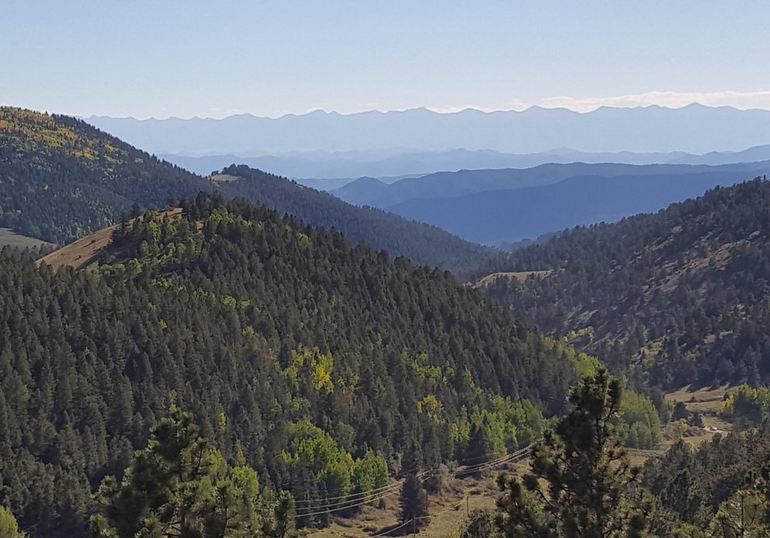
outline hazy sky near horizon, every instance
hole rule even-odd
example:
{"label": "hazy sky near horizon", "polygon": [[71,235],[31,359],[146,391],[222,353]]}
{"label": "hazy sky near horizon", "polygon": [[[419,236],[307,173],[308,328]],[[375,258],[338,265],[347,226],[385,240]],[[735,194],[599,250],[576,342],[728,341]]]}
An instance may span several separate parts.
{"label": "hazy sky near horizon", "polygon": [[603,105],[630,106],[653,104],[676,107],[691,103],[770,109],[770,43],[767,37],[770,1],[648,0],[514,1],[390,0],[386,2],[327,0],[286,1],[112,0],[3,0],[0,32],[0,103],[76,115],[219,117],[240,113],[274,116],[320,109],[346,113],[367,110],[395,110],[423,106],[444,112],[470,107],[485,109],[521,109],[531,105],[558,106],[584,111]]}

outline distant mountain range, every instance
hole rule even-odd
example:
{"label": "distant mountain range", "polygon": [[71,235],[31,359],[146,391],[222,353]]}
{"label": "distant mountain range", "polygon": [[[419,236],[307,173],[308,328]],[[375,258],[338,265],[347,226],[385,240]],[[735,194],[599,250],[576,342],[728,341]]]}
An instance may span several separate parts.
{"label": "distant mountain range", "polygon": [[682,152],[655,153],[615,152],[583,152],[568,148],[561,148],[539,153],[521,154],[496,152],[491,150],[473,150],[457,149],[441,151],[421,151],[295,152],[277,155],[249,156],[230,154],[198,156],[163,154],[162,158],[199,174],[206,174],[232,164],[243,164],[292,178],[303,184],[322,190],[337,189],[357,178],[364,177],[373,177],[387,183],[391,183],[406,176],[420,176],[439,171],[451,171],[481,169],[528,168],[550,163],[566,164],[575,162],[594,163],[654,164],[659,163],[682,164],[706,164],[713,165],[770,160],[770,145],[763,145],[736,152],[711,152],[701,155]]}
{"label": "distant mountain range", "polygon": [[485,112],[469,109],[454,113],[438,113],[423,108],[403,111],[380,112],[374,111],[343,115],[333,112],[316,111],[301,115],[289,115],[274,119],[243,114],[222,119],[146,119],[93,117],[86,119],[98,127],[135,145],[157,154],[210,155],[214,154],[269,155],[289,152],[398,150],[402,152],[441,151],[458,148],[514,153],[534,153],[564,147],[590,152],[664,152],[679,151],[698,153],[720,150],[736,150],[767,143],[770,130],[770,110],[742,110],[726,107],[713,108],[695,104],[677,109],[654,106],[639,108],[601,108],[588,113],[533,107],[523,111]]}
{"label": "distant mountain range", "polygon": [[227,198],[240,197],[301,219],[307,224],[328,228],[343,233],[354,243],[364,242],[393,256],[407,256],[418,263],[464,273],[474,268],[480,261],[496,254],[492,250],[466,242],[439,229],[375,209],[354,207],[328,194],[305,188],[283,178],[245,167],[231,167],[225,182],[197,175],[158,159],[75,118],[0,106],[0,229],[7,228],[19,234],[61,244],[68,243],[89,233],[118,222],[136,206],[143,208],[162,208],[170,200],[177,201],[192,198],[202,191],[216,191]]}
{"label": "distant mountain range", "polygon": [[347,181],[364,176],[396,179],[401,176],[424,175],[440,170],[452,171],[464,169],[524,167],[532,166],[546,162],[574,162],[574,156],[565,158],[555,153],[524,155],[502,153],[489,150],[475,150],[454,149],[443,151],[401,151],[295,152],[277,155],[249,156],[228,154],[222,155],[190,156],[164,153],[163,158],[197,173],[205,174],[235,163],[270,171],[305,182],[310,182],[316,188],[337,188]]}
{"label": "distant mountain range", "polygon": [[578,225],[615,221],[636,213],[657,211],[671,203],[702,194],[705,190],[720,185],[724,186],[767,174],[770,170],[770,161],[715,166],[701,165],[645,165],[572,163],[568,164],[549,164],[527,169],[473,170],[437,173],[387,184],[372,178],[362,178],[332,192],[350,203],[381,208],[411,219],[435,225],[471,241],[498,245],[542,235]]}

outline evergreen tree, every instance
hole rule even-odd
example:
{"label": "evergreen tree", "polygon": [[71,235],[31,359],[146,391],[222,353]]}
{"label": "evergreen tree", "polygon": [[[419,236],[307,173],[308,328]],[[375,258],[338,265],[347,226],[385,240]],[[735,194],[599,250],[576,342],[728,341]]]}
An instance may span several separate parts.
{"label": "evergreen tree", "polygon": [[[621,398],[621,386],[617,379],[611,379],[606,370],[600,369],[595,375],[585,377],[569,397],[570,411],[534,450],[530,472],[521,480],[503,475],[497,480],[504,494],[498,501],[498,526],[506,537],[531,536],[554,538],[599,538],[641,536],[646,524],[641,512],[631,507],[625,498],[637,474],[637,470],[631,467],[617,437],[614,433],[612,423],[620,408]],[[534,493],[534,499],[526,493]]]}
{"label": "evergreen tree", "polygon": [[104,479],[97,496],[102,511],[91,519],[96,535],[105,538],[121,538],[175,536],[186,538],[210,538],[276,536],[289,536],[292,527],[281,519],[291,516],[291,503],[283,497],[279,505],[277,521],[262,521],[259,484],[256,473],[250,468],[242,465],[234,468],[228,466],[218,451],[214,449],[200,436],[191,414],[172,404],[169,415],[152,429],[150,442],[145,450],[136,453],[120,484],[111,477]]}
{"label": "evergreen tree", "polygon": [[413,522],[415,527],[419,527],[423,525],[425,521],[423,518],[428,515],[428,501],[427,494],[419,478],[416,473],[410,473],[406,477],[402,486],[399,499],[400,509],[400,516],[402,523]]}
{"label": "evergreen tree", "polygon": [[460,532],[459,538],[504,538],[497,527],[494,514],[489,511],[474,510],[470,515],[467,521]]}
{"label": "evergreen tree", "polygon": [[471,428],[470,439],[466,450],[465,459],[466,463],[473,465],[481,463],[492,458],[492,447],[489,438],[486,419],[482,424],[474,424]]}
{"label": "evergreen tree", "polygon": [[770,528],[764,523],[767,507],[766,501],[762,493],[756,490],[743,490],[738,491],[727,500],[721,504],[719,509],[709,527],[709,535],[714,538],[765,538],[770,537]]}

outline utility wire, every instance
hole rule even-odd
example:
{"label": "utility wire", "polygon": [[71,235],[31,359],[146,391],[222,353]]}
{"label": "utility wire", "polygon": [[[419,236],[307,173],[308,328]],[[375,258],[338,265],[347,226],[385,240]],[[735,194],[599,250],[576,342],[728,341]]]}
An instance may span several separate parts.
{"label": "utility wire", "polygon": [[409,520],[394,528],[388,530],[384,532],[373,535],[372,534],[370,538],[378,538],[386,536],[393,532],[402,528],[411,523],[412,523],[412,520]]}
{"label": "utility wire", "polygon": [[[400,487],[396,487],[391,491],[387,491],[368,499],[352,504],[346,504],[342,503],[338,506],[309,513],[297,513],[296,516],[307,517],[324,514],[328,514],[362,506],[394,495],[399,493]],[[421,479],[420,483],[424,482],[431,476],[429,475]],[[315,507],[310,508],[315,510]]]}
{"label": "utility wire", "polygon": [[[309,517],[324,514],[328,514],[362,506],[391,496],[397,493],[401,485],[401,480],[375,490],[331,498],[316,499],[322,504],[314,504],[299,508],[296,514],[299,517]],[[491,469],[527,455],[535,444],[531,444],[523,448],[490,461],[463,468],[454,473],[454,477],[458,478],[482,470]],[[416,475],[420,480],[421,484],[436,474],[436,471],[424,470]],[[306,500],[306,504],[314,502]]]}
{"label": "utility wire", "polygon": [[[299,500],[294,504],[314,504],[321,502],[333,501],[364,496],[393,487],[398,481],[384,486],[363,492],[332,497],[323,497],[312,499]],[[424,470],[417,474],[418,477],[431,471]]]}

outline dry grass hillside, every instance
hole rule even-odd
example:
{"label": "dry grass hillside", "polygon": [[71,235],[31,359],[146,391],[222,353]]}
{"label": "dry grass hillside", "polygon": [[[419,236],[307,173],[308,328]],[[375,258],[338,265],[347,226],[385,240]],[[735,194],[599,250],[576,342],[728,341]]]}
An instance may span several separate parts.
{"label": "dry grass hillside", "polygon": [[[110,244],[113,232],[117,229],[118,225],[114,225],[102,229],[54,251],[41,258],[37,263],[44,263],[55,268],[69,266],[77,269],[85,267],[98,261],[101,252]],[[161,213],[165,216],[173,219],[181,217],[181,208],[172,208]]]}

